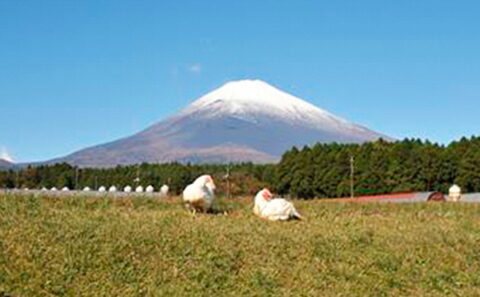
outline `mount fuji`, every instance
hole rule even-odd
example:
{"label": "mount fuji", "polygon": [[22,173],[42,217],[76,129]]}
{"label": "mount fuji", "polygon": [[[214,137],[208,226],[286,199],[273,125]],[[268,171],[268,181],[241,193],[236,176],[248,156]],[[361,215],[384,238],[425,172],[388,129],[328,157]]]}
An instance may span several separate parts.
{"label": "mount fuji", "polygon": [[215,163],[238,162],[268,163],[278,161],[284,152],[294,146],[310,145],[317,142],[362,143],[388,137],[336,116],[305,101],[282,91],[260,80],[242,80],[229,82],[195,101],[177,114],[157,123],[134,135],[108,143],[84,149],[62,158],[51,160],[46,163],[65,162],[84,167],[105,167],[145,162],[154,163],[178,162],[187,163]]}

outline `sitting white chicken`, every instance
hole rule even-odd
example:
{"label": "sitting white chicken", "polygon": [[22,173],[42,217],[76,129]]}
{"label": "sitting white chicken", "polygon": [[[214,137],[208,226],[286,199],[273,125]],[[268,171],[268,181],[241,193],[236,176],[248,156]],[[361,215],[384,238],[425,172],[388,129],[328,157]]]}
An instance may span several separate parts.
{"label": "sitting white chicken", "polygon": [[197,211],[204,212],[208,212],[211,208],[215,198],[214,192],[216,188],[213,180],[210,175],[204,175],[199,177],[191,184],[187,186],[183,192],[183,200],[185,201],[187,208],[191,209],[194,213]]}
{"label": "sitting white chicken", "polygon": [[292,219],[303,219],[301,215],[297,211],[292,203],[284,199],[280,198],[276,198],[272,199],[273,196],[270,191],[266,188],[265,188],[258,193],[255,198],[253,211],[255,215],[268,220],[275,221],[281,220],[282,221]]}

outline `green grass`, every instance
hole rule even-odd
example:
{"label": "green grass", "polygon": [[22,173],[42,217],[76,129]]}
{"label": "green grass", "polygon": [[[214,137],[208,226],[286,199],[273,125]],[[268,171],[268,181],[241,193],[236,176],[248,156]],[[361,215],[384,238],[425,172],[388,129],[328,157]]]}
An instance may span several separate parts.
{"label": "green grass", "polygon": [[68,198],[64,199],[11,196],[0,196],[0,296],[350,296],[480,296],[480,206],[468,204],[361,204],[318,201],[295,201],[298,209],[308,219],[304,221],[284,222],[269,222],[260,220],[252,215],[250,200],[224,201],[220,207],[229,209],[229,215],[189,215],[178,200]]}

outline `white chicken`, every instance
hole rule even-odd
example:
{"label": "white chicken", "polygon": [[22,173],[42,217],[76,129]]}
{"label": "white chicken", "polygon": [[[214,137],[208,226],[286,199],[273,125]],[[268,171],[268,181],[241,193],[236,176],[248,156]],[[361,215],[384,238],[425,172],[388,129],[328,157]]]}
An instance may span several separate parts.
{"label": "white chicken", "polygon": [[197,211],[203,212],[207,212],[210,210],[215,199],[214,190],[215,192],[216,187],[212,178],[210,175],[204,175],[199,177],[191,184],[187,186],[183,192],[183,200],[185,201],[187,208],[191,209],[194,213]]}
{"label": "white chicken", "polygon": [[266,188],[257,193],[254,203],[254,208],[253,210],[254,214],[262,218],[267,219],[273,221],[283,221],[291,219],[303,219],[301,215],[297,211],[292,203],[284,199],[280,198],[274,198],[270,191]]}

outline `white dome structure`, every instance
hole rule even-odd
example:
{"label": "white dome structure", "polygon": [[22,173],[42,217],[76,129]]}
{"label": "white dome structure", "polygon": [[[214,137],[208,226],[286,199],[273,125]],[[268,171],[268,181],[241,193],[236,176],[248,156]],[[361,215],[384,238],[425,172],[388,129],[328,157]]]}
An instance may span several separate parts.
{"label": "white dome structure", "polygon": [[145,191],[148,193],[153,193],[154,191],[154,187],[152,185],[148,185],[150,186],[147,186]]}
{"label": "white dome structure", "polygon": [[137,188],[136,186],[135,192],[140,193],[144,191],[144,188],[142,186],[138,186]]}
{"label": "white dome structure", "polygon": [[160,193],[162,197],[168,197],[169,187],[169,186],[164,184],[160,189]]}
{"label": "white dome structure", "polygon": [[43,187],[42,186],[41,191],[47,191],[49,190],[45,187]]}
{"label": "white dome structure", "polygon": [[53,187],[49,190],[52,191],[57,191],[59,190],[55,187]]}
{"label": "white dome structure", "polygon": [[65,186],[65,187],[62,188],[62,191],[67,192],[70,190],[69,188]]}
{"label": "white dome structure", "polygon": [[449,199],[456,202],[457,200],[458,202],[461,198],[461,189],[458,185],[454,184],[449,190]]}
{"label": "white dome structure", "polygon": [[128,185],[124,187],[123,191],[128,193],[132,192],[132,187]]}
{"label": "white dome structure", "polygon": [[83,188],[83,191],[86,192],[87,192],[91,191],[91,188],[87,186],[88,187]]}
{"label": "white dome structure", "polygon": [[109,192],[117,192],[117,188],[116,187],[112,185],[109,189]]}
{"label": "white dome structure", "polygon": [[98,190],[98,192],[106,192],[106,187],[104,186],[100,186]]}

